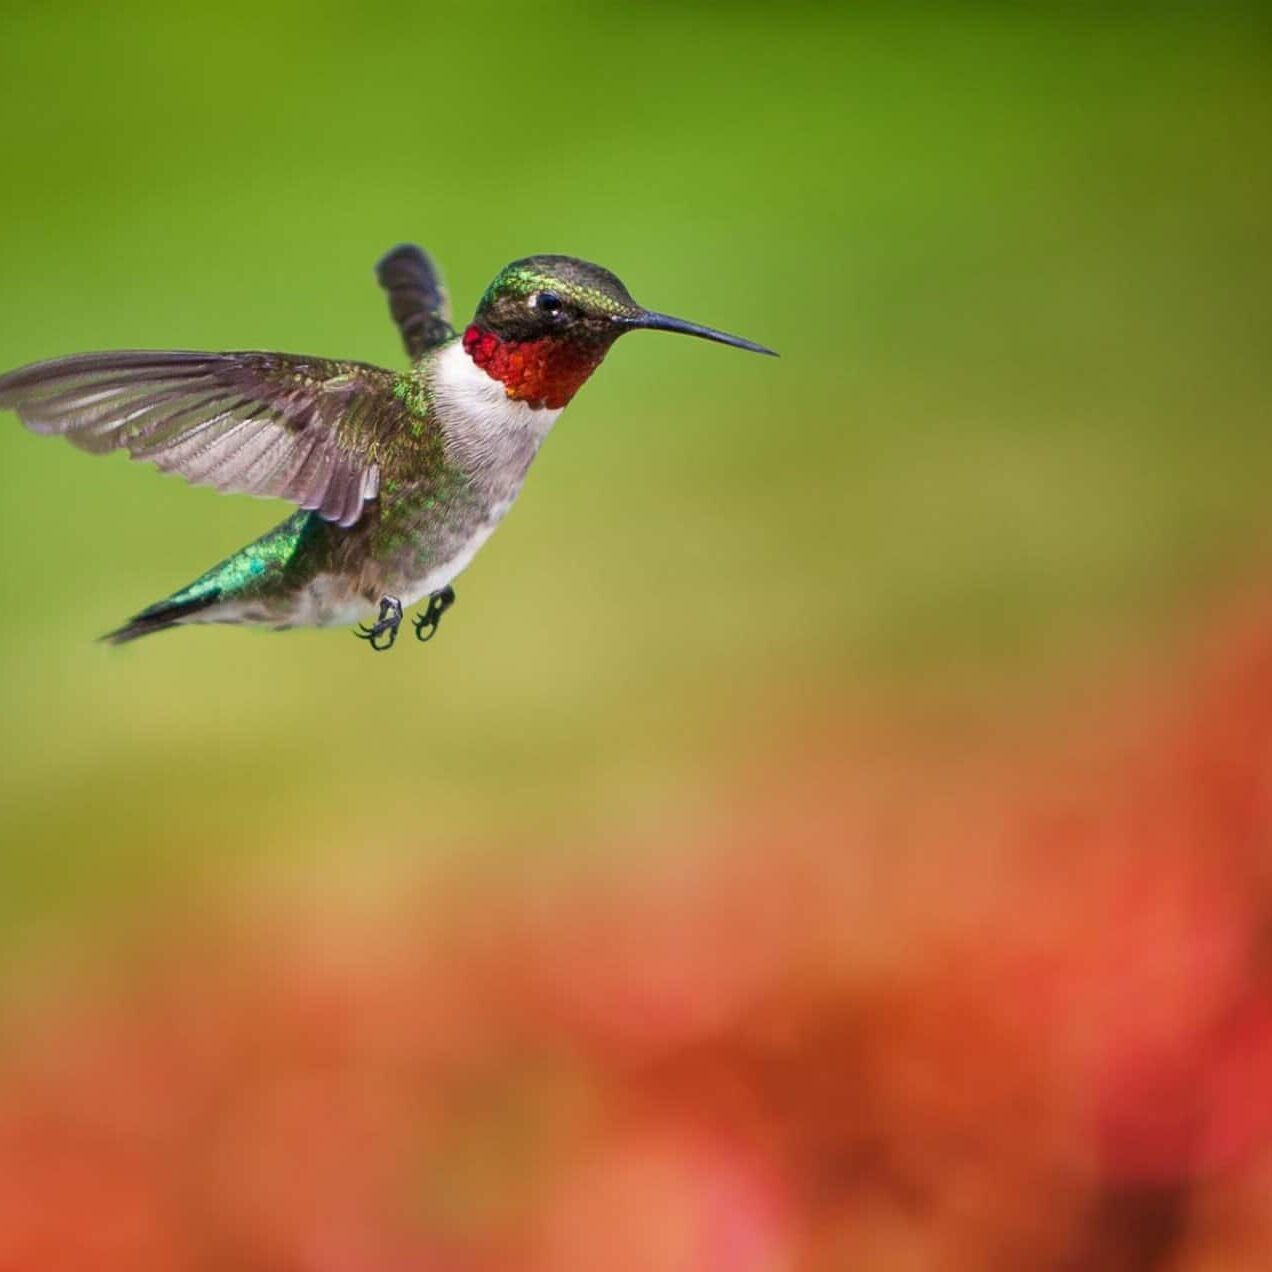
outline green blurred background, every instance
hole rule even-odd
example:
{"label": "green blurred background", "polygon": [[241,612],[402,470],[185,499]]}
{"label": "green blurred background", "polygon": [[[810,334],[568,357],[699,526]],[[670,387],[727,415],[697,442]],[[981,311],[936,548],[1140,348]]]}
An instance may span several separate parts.
{"label": "green blurred background", "polygon": [[7,4],[3,31],[0,359],[6,366],[99,347],[272,348],[401,364],[399,345],[370,268],[389,245],[418,240],[441,261],[462,316],[503,262],[533,252],[568,252],[611,266],[645,303],[747,335],[782,351],[780,363],[654,336],[623,342],[554,432],[512,517],[458,584],[459,602],[437,643],[373,659],[343,631],[276,635],[196,629],[113,651],[90,639],[189,579],[285,513],[26,435],[12,416],[0,428],[3,735],[0,903],[4,949],[43,957],[164,906],[177,915],[229,887],[376,896],[432,858],[499,862],[530,875],[693,806],[707,784],[784,714],[824,710],[898,683],[1040,680],[1067,661],[1126,647],[1231,586],[1266,551],[1272,362],[1269,358],[1272,60],[1260,11],[1215,5],[1071,6],[314,5],[175,7]]}

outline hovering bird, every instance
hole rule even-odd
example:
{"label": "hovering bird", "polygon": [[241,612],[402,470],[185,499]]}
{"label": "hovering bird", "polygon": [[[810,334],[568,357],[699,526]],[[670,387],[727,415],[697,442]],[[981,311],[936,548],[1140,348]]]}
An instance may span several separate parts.
{"label": "hovering bird", "polygon": [[510,263],[494,279],[461,337],[451,327],[448,299],[432,260],[418,247],[404,244],[387,253],[376,270],[413,366],[401,373],[362,363],[267,352],[113,352],[76,355],[30,365],[0,377],[0,408],[12,410],[36,433],[60,435],[93,454],[117,450],[220,491],[283,498],[299,506],[285,521],[165,599],[152,604],[103,639],[117,644],[175,626],[196,623],[254,624],[278,629],[350,623],[378,605],[378,618],[356,630],[375,650],[389,649],[396,640],[405,605],[428,601],[413,623],[419,640],[430,639],[455,596],[451,585],[500,522],[521,489],[529,466],[556,419],[622,334],[639,329],[684,333],[759,353],[773,352],[738,337],[642,308],[609,270],[565,255],[537,255]]}

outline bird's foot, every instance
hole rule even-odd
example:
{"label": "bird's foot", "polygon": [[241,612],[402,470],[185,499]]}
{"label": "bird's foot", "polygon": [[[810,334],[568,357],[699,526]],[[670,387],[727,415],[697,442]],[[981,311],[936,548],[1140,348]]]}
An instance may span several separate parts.
{"label": "bird's foot", "polygon": [[443,615],[456,599],[454,589],[448,586],[430,595],[426,609],[413,620],[417,639],[422,642],[428,641],[435,635]]}
{"label": "bird's foot", "polygon": [[403,616],[402,604],[396,597],[386,596],[381,599],[378,620],[370,626],[360,624],[354,634],[359,638],[369,642],[373,650],[380,652],[390,649],[395,642]]}

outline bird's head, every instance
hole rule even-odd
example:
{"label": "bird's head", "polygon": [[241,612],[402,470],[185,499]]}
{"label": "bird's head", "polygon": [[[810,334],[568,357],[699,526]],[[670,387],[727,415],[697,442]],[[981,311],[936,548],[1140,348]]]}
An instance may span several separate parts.
{"label": "bird's head", "polygon": [[562,408],[601,362],[616,339],[627,332],[642,329],[678,332],[765,354],[773,352],[744,339],[646,309],[635,302],[621,281],[610,270],[569,256],[541,255],[518,260],[505,267],[488,288],[463,336],[463,348],[480,368],[504,385],[507,396],[535,407]]}

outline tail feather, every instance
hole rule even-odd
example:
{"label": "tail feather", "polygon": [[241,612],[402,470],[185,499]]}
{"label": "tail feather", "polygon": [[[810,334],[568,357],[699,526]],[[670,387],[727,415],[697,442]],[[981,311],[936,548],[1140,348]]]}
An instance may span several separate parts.
{"label": "tail feather", "polygon": [[100,637],[102,641],[117,645],[178,625],[191,615],[209,607],[217,602],[221,595],[221,589],[215,588],[202,593],[197,596],[183,599],[168,598],[146,608],[122,626]]}
{"label": "tail feather", "polygon": [[[328,524],[314,513],[301,510],[262,536],[214,566],[185,587],[141,611],[122,626],[100,638],[108,643],[121,644],[183,623],[211,607],[247,597],[260,597],[275,594],[291,586],[288,575],[298,552],[311,542],[310,536],[325,534]],[[230,616],[234,607],[227,604],[214,621],[237,621]]]}

